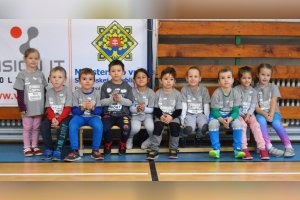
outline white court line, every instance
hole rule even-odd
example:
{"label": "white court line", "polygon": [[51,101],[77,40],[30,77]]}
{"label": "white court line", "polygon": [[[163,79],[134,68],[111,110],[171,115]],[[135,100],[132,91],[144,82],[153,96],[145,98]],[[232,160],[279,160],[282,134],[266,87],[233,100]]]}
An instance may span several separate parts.
{"label": "white court line", "polygon": [[204,173],[199,172],[195,172],[187,173],[189,172],[185,172],[181,173],[159,173],[160,175],[165,176],[175,175],[179,176],[194,175],[300,175],[300,172],[215,172],[202,172]]}
{"label": "white court line", "polygon": [[130,176],[134,175],[141,176],[146,176],[149,174],[147,173],[0,173],[0,176],[115,176],[113,175],[122,176]]}

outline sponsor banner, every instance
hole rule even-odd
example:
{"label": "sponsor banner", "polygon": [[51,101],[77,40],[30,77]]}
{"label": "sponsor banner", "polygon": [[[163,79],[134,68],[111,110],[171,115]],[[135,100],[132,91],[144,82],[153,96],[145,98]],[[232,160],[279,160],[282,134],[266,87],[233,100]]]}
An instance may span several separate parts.
{"label": "sponsor banner", "polygon": [[16,92],[13,88],[13,84],[19,71],[25,69],[25,64],[23,60],[23,55],[25,50],[30,47],[36,48],[40,53],[41,58],[39,67],[44,73],[46,78],[48,77],[50,69],[58,65],[64,67],[70,73],[69,64],[68,20],[58,19],[60,20],[37,20],[1,19],[0,22],[0,67],[0,107],[11,106],[17,106],[16,96]]}
{"label": "sponsor banner", "polygon": [[147,20],[145,19],[130,20],[126,19],[118,20],[110,20],[94,19],[92,20],[72,20],[72,74],[71,74],[73,82],[71,84],[75,90],[78,86],[78,74],[80,69],[86,67],[94,69],[96,73],[96,89],[100,89],[101,85],[105,82],[110,79],[108,68],[109,62],[116,59],[122,60],[125,66],[125,71],[124,80],[130,83],[132,83],[133,74],[136,69],[141,68],[147,69]]}
{"label": "sponsor banner", "polygon": [[101,84],[110,79],[108,71],[108,65],[111,60],[120,59],[125,65],[125,71],[124,80],[131,83],[134,71],[139,68],[147,68],[147,20],[116,20],[86,19],[82,20],[52,19],[29,20],[11,19],[2,19],[0,22],[0,85],[0,107],[17,106],[16,93],[13,89],[13,85],[16,75],[20,70],[25,69],[25,65],[23,61],[23,54],[26,49],[30,47],[38,49],[41,55],[41,61],[39,67],[44,72],[46,79],[49,75],[50,68],[60,65],[66,69],[68,76],[68,84],[74,91],[78,86],[78,74],[81,68],[88,67],[94,69],[96,76],[96,89],[100,89]]}

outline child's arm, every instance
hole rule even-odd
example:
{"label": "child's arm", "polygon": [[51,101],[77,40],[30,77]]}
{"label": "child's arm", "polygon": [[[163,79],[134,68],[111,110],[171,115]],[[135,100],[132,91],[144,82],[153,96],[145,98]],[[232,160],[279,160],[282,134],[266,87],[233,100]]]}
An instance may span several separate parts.
{"label": "child's arm", "polygon": [[186,116],[187,110],[187,103],[186,102],[182,102],[182,106],[181,119],[181,124],[184,125],[184,120]]}
{"label": "child's arm", "polygon": [[256,106],[255,111],[259,114],[264,115],[262,116],[267,117],[268,113],[264,111],[260,108],[258,104],[256,104]]}
{"label": "child's arm", "polygon": [[204,114],[207,118],[208,119],[209,119],[210,109],[210,108],[209,104],[204,104]]}
{"label": "child's arm", "polygon": [[74,106],[73,106],[71,110],[72,114],[75,115],[82,115],[83,113],[82,109],[80,108],[82,107]]}
{"label": "child's arm", "polygon": [[270,104],[270,108],[269,115],[273,118],[274,115],[277,102],[277,97],[272,97]]}
{"label": "child's arm", "polygon": [[57,119],[60,124],[61,122],[62,121],[69,116],[69,115],[71,111],[71,106],[68,106],[64,107],[64,108],[61,114]]}
{"label": "child's arm", "polygon": [[18,106],[21,112],[25,114],[27,110],[26,106],[24,102],[24,90],[20,90],[16,89],[17,93],[17,95],[18,99],[17,97]]}
{"label": "child's arm", "polygon": [[132,105],[132,101],[131,100],[124,97],[119,96],[121,97],[120,98],[119,103],[122,105],[127,106],[131,106]]}
{"label": "child's arm", "polygon": [[47,107],[46,112],[47,110],[47,117],[51,122],[54,117],[55,119],[55,114],[52,108],[51,107]]}
{"label": "child's arm", "polygon": [[137,108],[136,105],[132,105],[131,107],[130,105],[130,112],[134,114],[138,113],[137,112]]}
{"label": "child's arm", "polygon": [[154,109],[153,107],[145,107],[144,109],[144,113],[149,114],[153,113]]}
{"label": "child's arm", "polygon": [[92,112],[93,115],[99,115],[100,116],[101,115],[103,110],[101,106],[97,106],[96,108],[95,106]]}

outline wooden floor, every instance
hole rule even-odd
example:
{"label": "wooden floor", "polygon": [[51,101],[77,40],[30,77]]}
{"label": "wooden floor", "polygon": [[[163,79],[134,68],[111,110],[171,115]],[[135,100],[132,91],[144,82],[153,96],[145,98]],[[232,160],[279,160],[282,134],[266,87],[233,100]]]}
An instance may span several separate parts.
{"label": "wooden floor", "polygon": [[[123,162],[121,163],[1,163],[0,168],[0,181],[152,181],[153,175],[151,172],[149,162],[136,163],[130,162]],[[159,162],[155,164],[157,176],[159,181],[300,181],[300,162],[214,162]]]}

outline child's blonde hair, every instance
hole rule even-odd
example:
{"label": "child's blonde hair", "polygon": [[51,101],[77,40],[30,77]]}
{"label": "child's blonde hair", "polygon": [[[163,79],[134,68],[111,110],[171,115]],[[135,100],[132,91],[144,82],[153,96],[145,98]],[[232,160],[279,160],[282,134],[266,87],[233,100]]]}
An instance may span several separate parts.
{"label": "child's blonde hair", "polygon": [[61,71],[60,72],[64,73],[64,75],[67,79],[67,74],[65,69],[64,68],[60,66],[55,66],[57,67],[52,68],[49,75],[50,77],[52,73],[57,71]]}
{"label": "child's blonde hair", "polygon": [[28,48],[25,52],[24,54],[24,58],[26,58],[30,55],[29,54],[33,53],[37,53],[38,55],[39,60],[40,58],[40,54],[38,50],[34,48]]}

